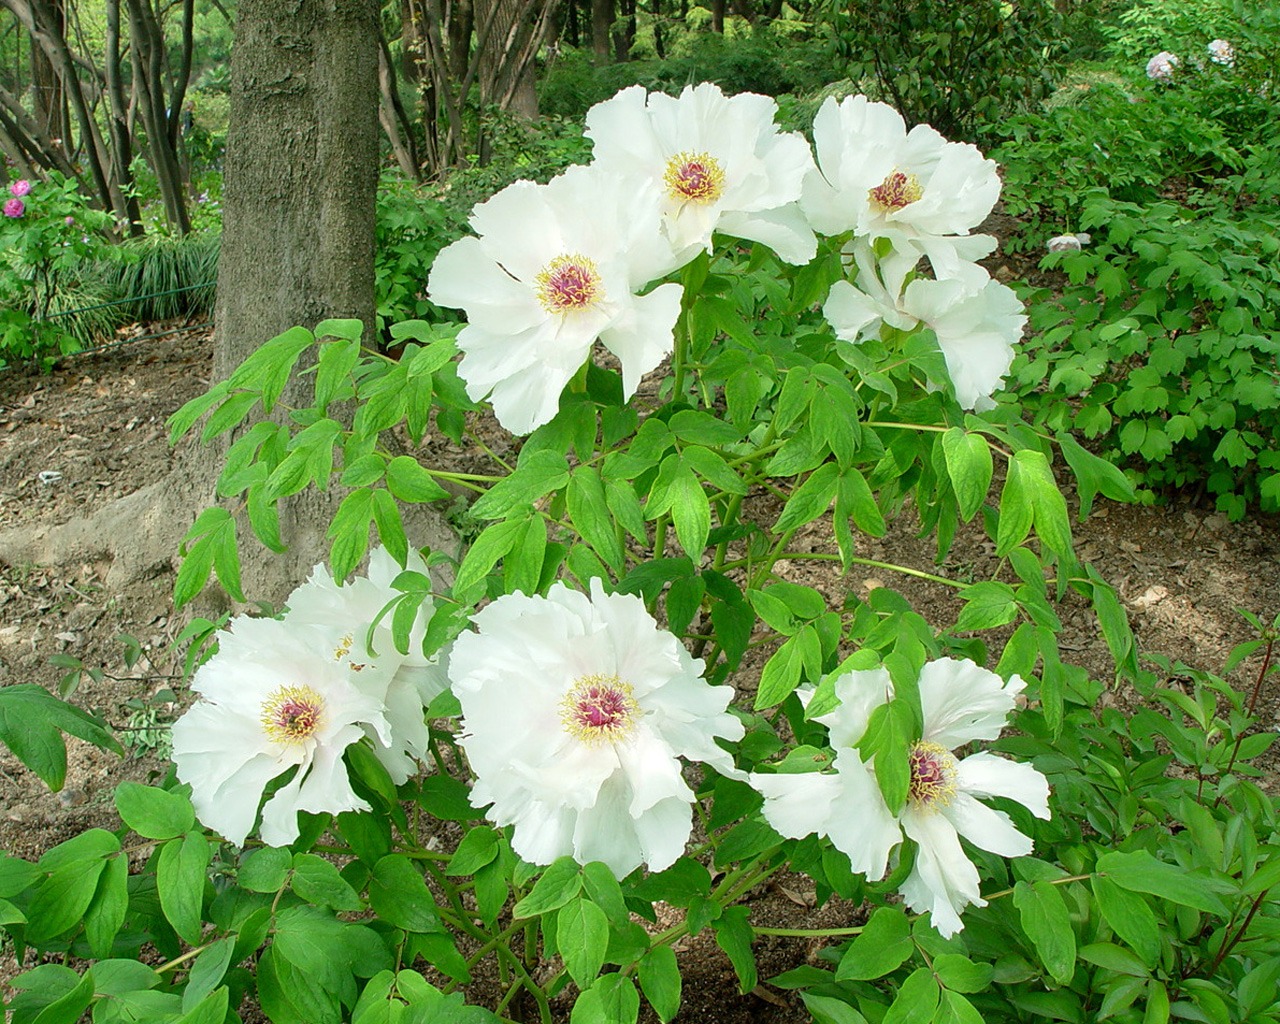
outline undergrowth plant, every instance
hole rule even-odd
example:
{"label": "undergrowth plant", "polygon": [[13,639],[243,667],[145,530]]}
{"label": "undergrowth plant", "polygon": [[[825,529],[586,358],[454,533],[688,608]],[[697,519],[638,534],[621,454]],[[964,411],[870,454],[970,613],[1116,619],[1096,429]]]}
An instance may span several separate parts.
{"label": "undergrowth plant", "polygon": [[[90,830],[32,860],[0,859],[0,922],[19,957],[43,959],[13,981],[12,1024],[235,1021],[246,996],[275,1024],[507,1021],[635,1024],[643,1000],[666,1022],[682,1007],[681,939],[710,932],[745,994],[764,981],[795,992],[821,1024],[1065,1020],[1240,1022],[1267,1019],[1278,971],[1276,804],[1255,779],[1273,734],[1258,728],[1260,696],[1274,677],[1275,622],[1231,655],[1257,680],[1247,699],[1222,678],[1173,666],[1145,669],[1115,591],[1075,557],[1061,477],[1074,476],[1084,515],[1097,495],[1132,496],[1116,466],[992,401],[1024,321],[1016,300],[970,259],[994,241],[968,234],[996,201],[995,167],[974,150],[906,127],[891,110],[856,97],[821,108],[815,148],[775,128],[771,101],[701,87],[673,98],[626,91],[588,115],[596,160],[546,184],[518,183],[474,210],[471,235],[441,251],[428,279],[431,301],[467,311],[467,325],[398,322],[399,359],[361,348],[363,324],[343,319],[285,331],[172,419],[172,434],[233,435],[213,506],[189,530],[174,598],[189,603],[213,574],[239,600],[241,532],[279,549],[278,504],[309,487],[340,488],[328,561],[294,592],[283,615],[192,623],[195,702],[172,731],[176,771],[159,786],[117,786],[118,828]],[[112,747],[103,725],[34,686],[0,689],[0,738],[56,789],[66,774],[58,730]],[[970,582],[866,557],[864,545],[910,505],[944,557],[961,522],[984,529],[1002,563],[994,577]],[[891,587],[830,595],[796,581],[790,567],[805,562],[928,578],[961,598],[957,621],[931,624]],[[809,878],[820,900],[845,899],[848,918],[832,929],[779,928],[755,919],[746,896],[789,871]],[[405,530],[402,506],[449,501],[466,491],[483,529],[464,550],[420,552]],[[1061,660],[1062,602],[1090,603],[1116,666],[1103,682]],[[820,964],[762,979],[752,945],[761,936],[827,940]],[[488,454],[484,465],[443,469],[413,455],[429,429]],[[523,441],[513,455],[494,450],[486,409]],[[1131,715],[1101,698],[1121,680],[1137,693]]]}
{"label": "undergrowth plant", "polygon": [[60,299],[77,282],[76,268],[106,250],[105,233],[112,224],[110,215],[90,208],[74,182],[53,173],[48,181],[30,182],[24,179],[11,182],[0,223],[0,364],[31,359],[49,360],[81,348],[80,340],[57,321]]}

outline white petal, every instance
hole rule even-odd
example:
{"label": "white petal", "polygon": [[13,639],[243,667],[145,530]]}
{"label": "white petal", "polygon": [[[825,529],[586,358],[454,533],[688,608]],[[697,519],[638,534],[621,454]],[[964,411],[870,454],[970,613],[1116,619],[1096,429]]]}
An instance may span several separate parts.
{"label": "white petal", "polygon": [[1030,854],[1033,847],[1032,841],[1015,828],[1006,814],[988,807],[964,792],[958,792],[951,802],[939,808],[938,812],[947,818],[959,833],[980,849],[1006,857],[1018,857]]}
{"label": "white petal", "polygon": [[619,358],[622,367],[624,399],[629,399],[635,392],[643,376],[658,367],[672,351],[674,343],[673,330],[679,315],[683,290],[679,284],[663,284],[647,295],[633,298],[627,305],[624,314],[599,335],[602,343]]}
{"label": "white petal", "polygon": [[941,815],[932,811],[917,812],[908,807],[901,818],[904,831],[918,846],[914,868],[900,889],[908,906],[918,913],[928,912],[934,927],[945,937],[953,935],[963,927],[959,914],[969,904],[984,906],[986,902],[980,896],[978,872],[962,849],[955,828]]}
{"label": "white petal", "polygon": [[436,304],[466,310],[470,322],[493,331],[517,334],[541,322],[545,315],[531,287],[517,280],[485,254],[478,238],[464,237],[449,245],[436,256],[428,277],[428,295]]}
{"label": "white petal", "polygon": [[763,243],[773,249],[784,262],[794,265],[805,265],[816,255],[816,239],[797,203],[790,203],[755,213],[730,211],[720,216],[716,230],[734,237]]}
{"label": "white petal", "polygon": [[814,719],[829,728],[832,745],[838,749],[851,748],[862,738],[871,715],[875,709],[891,699],[893,691],[890,673],[883,669],[850,671],[834,681],[835,694],[840,702],[834,710]]}
{"label": "white petal", "polygon": [[891,850],[901,842],[902,834],[897,820],[887,807],[870,766],[861,762],[856,751],[842,750],[837,754],[836,765],[841,783],[841,790],[832,804],[832,817],[824,832],[837,847],[849,856],[853,872],[863,873],[871,881],[884,877]]}
{"label": "white petal", "polygon": [[1026,684],[1016,675],[1008,681],[968,660],[944,658],[926,663],[919,678],[919,688],[924,720],[923,738],[950,750],[975,740],[992,740],[998,737],[1014,707],[1014,699]]}
{"label": "white petal", "polygon": [[1048,804],[1049,786],[1045,777],[1029,764],[1012,761],[988,752],[982,751],[960,760],[958,768],[958,788],[977,797],[1006,797],[1021,804],[1037,817],[1047,820],[1051,816]]}
{"label": "white petal", "polygon": [[815,773],[789,774],[766,774],[752,773],[749,777],[750,785],[765,797],[762,813],[772,828],[784,837],[798,839],[814,834],[824,834],[832,818],[832,805],[841,790],[841,781],[836,775]]}

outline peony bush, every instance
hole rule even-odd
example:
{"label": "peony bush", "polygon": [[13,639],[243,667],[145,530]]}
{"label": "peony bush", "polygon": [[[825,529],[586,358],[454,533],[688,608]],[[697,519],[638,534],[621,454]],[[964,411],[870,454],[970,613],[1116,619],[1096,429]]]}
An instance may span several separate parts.
{"label": "peony bush", "polygon": [[[1274,622],[1227,667],[1261,664],[1249,695],[1204,672],[1141,661],[1115,592],[1074,554],[1062,475],[1073,476],[1084,516],[1097,495],[1131,497],[1123,473],[1070,438],[1034,430],[994,401],[1027,324],[1015,295],[977,263],[996,243],[975,233],[1000,194],[994,162],[861,96],[825,102],[809,143],[775,127],[773,101],[701,85],[672,98],[629,88],[588,114],[594,159],[543,186],[520,181],[475,208],[471,235],[442,250],[427,281],[431,302],[465,311],[466,325],[395,324],[398,360],[361,347],[364,324],[339,320],[284,332],[172,419],[172,434],[233,435],[218,490],[230,503],[204,511],[188,534],[174,598],[186,605],[212,575],[239,601],[241,530],[279,549],[278,504],[310,486],[341,488],[329,560],[292,594],[282,615],[195,623],[194,704],[173,727],[174,770],[160,787],[119,786],[120,829],[90,831],[32,861],[0,860],[0,921],[21,954],[59,955],[15,979],[13,1024],[137,1020],[217,1024],[258,1009],[276,1024],[554,1020],[633,1024],[644,1001],[660,1021],[679,1019],[681,939],[710,929],[745,994],[763,982],[794,993],[822,1024],[1059,1020],[1260,1020],[1275,973],[1275,802],[1255,780],[1272,734],[1256,730],[1258,697],[1271,674]],[[867,558],[861,538],[880,535],[909,504],[943,560],[959,525],[977,519],[1003,562],[996,578],[974,582]],[[956,622],[930,624],[890,587],[829,597],[794,578],[801,561],[931,578],[963,599]],[[818,901],[842,898],[847,924],[817,933],[754,921],[746,896],[785,873],[806,877]],[[403,505],[450,502],[463,492],[477,531],[458,551],[420,550],[404,530]],[[1115,663],[1103,682],[1061,660],[1059,604],[1091,602]],[[751,947],[762,934],[828,941],[817,962],[762,980]],[[45,726],[111,744],[101,724],[30,688],[8,687]],[[429,430],[489,453],[488,472],[439,469],[416,457]],[[476,425],[487,412],[521,441],[514,462],[484,444]],[[279,397],[298,375],[310,374],[312,404],[282,410]],[[1141,696],[1129,718],[1101,696],[1121,684]],[[57,763],[0,735],[58,786]],[[470,985],[486,959],[496,960],[500,994]],[[657,903],[676,908],[676,924],[658,928]]]}

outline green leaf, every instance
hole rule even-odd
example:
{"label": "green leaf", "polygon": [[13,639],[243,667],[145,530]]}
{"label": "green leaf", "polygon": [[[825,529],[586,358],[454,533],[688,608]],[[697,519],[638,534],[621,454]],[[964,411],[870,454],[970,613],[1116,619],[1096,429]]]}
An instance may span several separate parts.
{"label": "green leaf", "polygon": [[806,480],[791,493],[777,522],[773,529],[773,533],[782,533],[799,527],[825,513],[835,498],[840,476],[839,466],[834,461],[824,464],[812,472]]}
{"label": "green leaf", "polygon": [[71,734],[100,748],[122,753],[122,749],[100,720],[57,698],[35,683],[19,683],[0,687],[0,738],[17,758],[55,792],[63,787],[66,771],[66,749],[61,733]]}
{"label": "green leaf", "polygon": [[836,518],[842,521],[849,518],[868,536],[883,537],[887,528],[883,515],[865,478],[857,469],[850,467],[841,471],[836,500]]}
{"label": "green leaf", "polygon": [[499,852],[498,836],[491,826],[480,825],[472,828],[463,838],[451,858],[445,874],[451,877],[465,876],[473,874],[481,868],[495,860]]}
{"label": "green leaf", "polygon": [[98,882],[97,890],[85,916],[85,936],[94,957],[103,958],[110,956],[115,939],[125,920],[129,902],[128,883],[129,875],[127,857],[119,854],[107,861]]}
{"label": "green leaf", "polygon": [[717,943],[730,959],[738,979],[740,993],[745,994],[753,990],[758,982],[758,972],[751,944],[755,934],[748,923],[749,909],[743,906],[727,907],[712,924]]}
{"label": "green leaf", "polygon": [[907,754],[915,729],[914,716],[909,705],[902,698],[896,698],[876,708],[871,715],[864,735],[857,745],[864,761],[874,756],[874,772],[883,797],[892,814],[898,814],[906,801],[910,784],[910,770]]}
{"label": "green leaf", "polygon": [[236,943],[236,935],[227,935],[208,946],[192,962],[183,996],[183,1010],[192,1010],[221,983],[231,965]]}
{"label": "green leaf", "polygon": [[1079,951],[1080,959],[1111,971],[1137,977],[1149,977],[1150,971],[1140,958],[1131,951],[1113,943],[1103,942],[1096,942],[1081,947]]}
{"label": "green leaf", "polygon": [[610,869],[603,862],[593,861],[582,866],[584,889],[589,898],[604,911],[606,915],[615,925],[622,926],[630,922],[630,913],[626,905],[620,884]]}
{"label": "green leaf", "polygon": [[1013,588],[1004,583],[993,581],[982,581],[969,587],[961,593],[965,602],[955,626],[956,631],[986,630],[1005,625],[1015,620],[1018,615],[1018,605]]}
{"label": "green leaf", "polygon": [[292,855],[288,849],[273,847],[263,847],[254,851],[245,853],[245,858],[237,874],[238,884],[249,891],[261,893],[274,893],[283,889],[292,865]]}
{"label": "green leaf", "polygon": [[126,781],[119,784],[114,795],[115,804],[123,821],[139,835],[145,838],[164,840],[186,833],[195,823],[194,809],[189,799],[179,794]]}
{"label": "green leaf", "polygon": [[1013,898],[1019,912],[1023,929],[1035,947],[1037,954],[1048,973],[1060,984],[1068,984],[1074,975],[1076,962],[1076,942],[1066,905],[1057,887],[1046,881],[1031,883],[1021,881],[1016,883]]}
{"label": "green leaf", "polygon": [[1134,502],[1135,493],[1131,483],[1120,468],[1111,462],[1086,451],[1070,434],[1061,433],[1056,436],[1063,455],[1076,478],[1078,495],[1080,500],[1079,521],[1084,522],[1089,516],[1095,495],[1100,492],[1107,497],[1120,502]]}
{"label": "green leaf", "polygon": [[387,463],[385,472],[388,489],[394,497],[409,503],[424,503],[449,499],[450,495],[418,461],[410,455],[397,456]]}
{"label": "green leaf", "polygon": [[914,971],[901,986],[891,1006],[883,1018],[882,1024],[928,1024],[933,1020],[941,995],[939,984],[928,967],[921,967]]}
{"label": "green leaf", "polygon": [[213,851],[203,834],[192,832],[179,839],[172,839],[161,848],[157,865],[157,885],[161,905],[166,917],[178,935],[191,945],[199,944],[202,928],[202,911],[206,871]]}
{"label": "green leaf", "polygon": [[909,921],[901,907],[880,907],[872,914],[861,932],[848,947],[841,958],[835,974],[836,980],[875,980],[893,972],[909,959],[914,951]]}
{"label": "green leaf", "polygon": [[378,916],[390,924],[410,932],[426,933],[443,931],[437,912],[435,902],[426,884],[422,874],[411,859],[401,854],[391,854],[378,861],[373,870],[368,892],[370,906]]}
{"label": "green leaf", "polygon": [[513,909],[513,917],[517,919],[534,917],[552,910],[558,910],[576,896],[581,889],[583,880],[577,863],[570,856],[564,856],[552,863],[543,873],[527,896],[520,900]]}
{"label": "green leaf", "polygon": [[373,518],[373,490],[366,488],[351,491],[342,501],[326,534],[331,541],[329,562],[333,578],[342,582],[357,566],[367,550],[369,541],[369,528]]}
{"label": "green leaf", "polygon": [[354,889],[341,875],[334,865],[320,857],[309,853],[298,853],[293,857],[291,886],[296,894],[312,904],[327,906],[337,911],[358,911],[364,909],[364,904]]}
{"label": "green leaf", "polygon": [[846,1002],[829,996],[820,996],[813,992],[801,989],[800,994],[805,1006],[817,1024],[866,1024],[866,1018]]}
{"label": "green leaf", "polygon": [[89,1006],[94,996],[94,984],[91,972],[86,972],[74,988],[46,1006],[35,1017],[31,1024],[75,1024]]}
{"label": "green leaf", "polygon": [[77,926],[82,920],[95,895],[99,881],[107,862],[101,859],[86,861],[77,861],[58,868],[41,884],[26,911],[29,922],[26,937],[31,944],[39,946]]}
{"label": "green leaf", "polygon": [[662,1022],[668,1024],[678,1013],[681,1001],[682,980],[675,953],[667,944],[654,947],[640,960],[637,972],[642,992]]}
{"label": "green leaf", "polygon": [[345,339],[324,344],[320,347],[315,382],[315,405],[323,411],[347,381],[360,356],[359,337],[355,339]]}
{"label": "green leaf", "polygon": [[762,672],[754,706],[758,710],[776,705],[796,689],[806,665],[814,660],[821,661],[820,641],[813,625],[806,625],[798,633],[787,640],[770,658]]}
{"label": "green leaf", "polygon": [[1100,857],[1097,863],[1097,870],[1116,885],[1133,892],[1146,893],[1217,916],[1226,917],[1229,912],[1224,902],[1215,890],[1220,888],[1202,872],[1194,871],[1160,861],[1145,850],[1130,852],[1113,851]]}
{"label": "green leaf", "polygon": [[983,435],[976,433],[969,433],[958,427],[952,427],[943,434],[942,443],[947,469],[964,521],[968,522],[982,506],[989,490],[993,474],[993,464],[989,443]]}
{"label": "green leaf", "polygon": [[1004,557],[1028,536],[1033,522],[1035,510],[1033,489],[1023,465],[1016,457],[1009,464],[1006,480],[1000,498],[996,551],[997,557]]}
{"label": "green leaf", "polygon": [[522,460],[513,473],[494,485],[470,507],[471,514],[479,519],[500,519],[513,510],[522,511],[532,507],[535,502],[550,492],[560,489],[568,483],[569,474],[564,455],[543,448]]}
{"label": "green leaf", "polygon": [[619,535],[608,507],[604,484],[595,468],[590,466],[579,466],[573,473],[569,481],[566,498],[570,521],[584,539],[616,574],[623,572],[625,567],[625,554]]}
{"label": "green leaf", "polygon": [[673,478],[668,494],[671,501],[671,513],[677,537],[684,550],[695,563],[700,561],[707,542],[711,520],[709,499],[695,473],[689,468],[682,464]]}
{"label": "green leaf", "polygon": [[611,973],[599,977],[591,988],[580,994],[571,1011],[570,1024],[635,1024],[639,1013],[639,996],[631,979],[619,973]]}
{"label": "green leaf", "polygon": [[1068,512],[1065,499],[1057,484],[1045,455],[1037,450],[1025,449],[1015,453],[1013,463],[1017,465],[1030,492],[1034,510],[1035,527],[1042,544],[1064,561],[1069,562],[1074,558]]}
{"label": "green leaf", "polygon": [[483,581],[496,563],[508,553],[525,527],[526,518],[498,521],[485,529],[476,539],[466,553],[459,567],[453,589],[454,596],[461,600]]}
{"label": "green leaf", "polygon": [[988,963],[976,963],[965,956],[953,953],[944,953],[934,957],[933,968],[940,982],[945,988],[954,992],[967,993],[978,993],[987,991],[993,981],[994,967]]}
{"label": "green leaf", "polygon": [[556,944],[570,974],[580,989],[586,990],[598,974],[603,964],[609,936],[609,921],[604,911],[588,900],[575,896],[559,910],[556,919]]}
{"label": "green leaf", "polygon": [[227,987],[220,987],[206,996],[175,1020],[173,1024],[221,1024],[226,1019],[229,1002],[229,991]]}

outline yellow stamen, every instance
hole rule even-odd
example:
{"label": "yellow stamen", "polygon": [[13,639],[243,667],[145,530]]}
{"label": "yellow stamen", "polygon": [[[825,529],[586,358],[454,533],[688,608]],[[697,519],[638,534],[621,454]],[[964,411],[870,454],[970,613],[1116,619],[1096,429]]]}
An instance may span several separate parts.
{"label": "yellow stamen", "polygon": [[615,676],[594,675],[580,678],[561,702],[561,717],[567,732],[583,742],[590,744],[621,739],[630,733],[638,717],[639,707],[632,695],[632,687]]}
{"label": "yellow stamen", "polygon": [[310,686],[283,686],[273,692],[263,704],[260,717],[264,730],[272,740],[282,743],[299,743],[310,737],[320,727],[324,708],[324,699]]}
{"label": "yellow stamen", "polygon": [[676,201],[709,204],[719,199],[724,191],[725,174],[718,160],[706,153],[681,152],[672,157],[668,162],[664,176],[669,196]]}
{"label": "yellow stamen", "polygon": [[879,185],[868,190],[868,196],[871,204],[882,212],[895,212],[920,200],[923,196],[923,189],[916,174],[906,174],[895,170]]}
{"label": "yellow stamen", "polygon": [[602,281],[597,266],[593,260],[579,254],[563,254],[551,260],[536,277],[539,301],[549,313],[558,314],[584,310],[592,306],[603,297]]}

